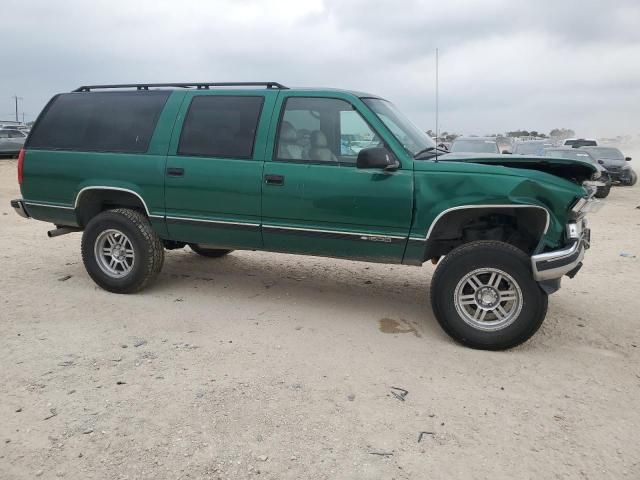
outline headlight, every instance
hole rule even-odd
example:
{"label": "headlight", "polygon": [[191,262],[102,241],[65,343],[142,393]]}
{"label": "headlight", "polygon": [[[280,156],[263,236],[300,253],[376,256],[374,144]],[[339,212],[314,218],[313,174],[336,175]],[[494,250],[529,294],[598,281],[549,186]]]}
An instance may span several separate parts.
{"label": "headlight", "polygon": [[584,222],[580,221],[576,223],[571,223],[567,224],[566,228],[567,234],[567,238],[572,239],[580,239],[582,235],[583,225],[583,223]]}

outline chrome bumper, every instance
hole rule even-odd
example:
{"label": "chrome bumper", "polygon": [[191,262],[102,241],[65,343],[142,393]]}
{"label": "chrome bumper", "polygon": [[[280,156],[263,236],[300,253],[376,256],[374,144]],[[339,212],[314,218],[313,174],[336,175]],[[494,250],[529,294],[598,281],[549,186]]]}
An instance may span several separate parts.
{"label": "chrome bumper", "polygon": [[560,278],[578,267],[584,257],[585,250],[582,241],[575,241],[569,248],[535,255],[531,257],[533,276],[536,281],[542,281]]}
{"label": "chrome bumper", "polygon": [[555,250],[551,252],[540,253],[531,257],[531,268],[533,271],[533,278],[539,282],[547,280],[554,280],[565,275],[572,277],[576,274],[582,265],[582,260],[584,257],[584,251],[588,249],[591,245],[591,231],[587,227],[587,222],[584,217],[575,222],[567,225],[567,237],[572,241],[569,245],[559,250]]}
{"label": "chrome bumper", "polygon": [[15,210],[17,214],[24,218],[30,218],[30,216],[27,211],[22,200],[11,200],[10,204]]}

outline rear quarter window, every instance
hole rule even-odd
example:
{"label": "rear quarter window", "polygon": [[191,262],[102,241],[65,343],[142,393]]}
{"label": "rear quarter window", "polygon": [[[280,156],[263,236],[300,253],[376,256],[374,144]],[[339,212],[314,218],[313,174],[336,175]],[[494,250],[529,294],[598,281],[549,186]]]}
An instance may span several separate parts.
{"label": "rear quarter window", "polygon": [[183,125],[178,148],[178,155],[241,159],[250,159],[253,155],[253,148],[259,120],[264,100],[264,96],[237,96],[215,95],[203,95],[194,97],[191,103]]}
{"label": "rear quarter window", "polygon": [[27,148],[36,149],[130,153],[143,153],[147,151],[160,114],[171,92],[167,91],[134,91],[130,92],[89,92],[62,94],[53,99],[39,118],[28,140]]}

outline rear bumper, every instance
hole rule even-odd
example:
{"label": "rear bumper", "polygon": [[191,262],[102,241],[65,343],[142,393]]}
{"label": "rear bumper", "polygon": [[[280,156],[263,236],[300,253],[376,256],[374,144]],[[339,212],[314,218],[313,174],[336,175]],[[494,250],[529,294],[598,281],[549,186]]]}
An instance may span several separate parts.
{"label": "rear bumper", "polygon": [[585,253],[585,250],[589,248],[590,234],[589,229],[585,229],[580,238],[575,240],[569,245],[562,249],[549,252],[542,253],[531,257],[533,276],[536,281],[546,281],[560,278],[565,275],[573,276],[579,269]]}
{"label": "rear bumper", "polygon": [[18,199],[14,200],[11,200],[10,205],[11,203],[11,207],[15,210],[17,214],[24,218],[30,218],[30,216],[27,211],[23,201]]}

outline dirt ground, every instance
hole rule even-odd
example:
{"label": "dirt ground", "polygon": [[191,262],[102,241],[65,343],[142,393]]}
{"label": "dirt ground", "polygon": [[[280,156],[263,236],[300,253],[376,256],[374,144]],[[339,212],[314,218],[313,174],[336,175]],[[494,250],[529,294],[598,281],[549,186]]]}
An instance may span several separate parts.
{"label": "dirt ground", "polygon": [[508,352],[475,351],[456,345],[441,331],[431,312],[428,297],[432,267],[391,266],[257,252],[236,252],[224,259],[204,259],[186,250],[167,252],[165,267],[156,284],[138,295],[118,296],[98,289],[85,273],[79,253],[80,233],[47,239],[47,224],[17,217],[8,202],[19,196],[13,159],[0,162],[0,451],[0,478],[147,479],[460,479],[640,478],[640,208],[640,188],[614,188],[604,208],[591,216],[593,246],[579,275],[551,297],[546,323],[530,342]]}

